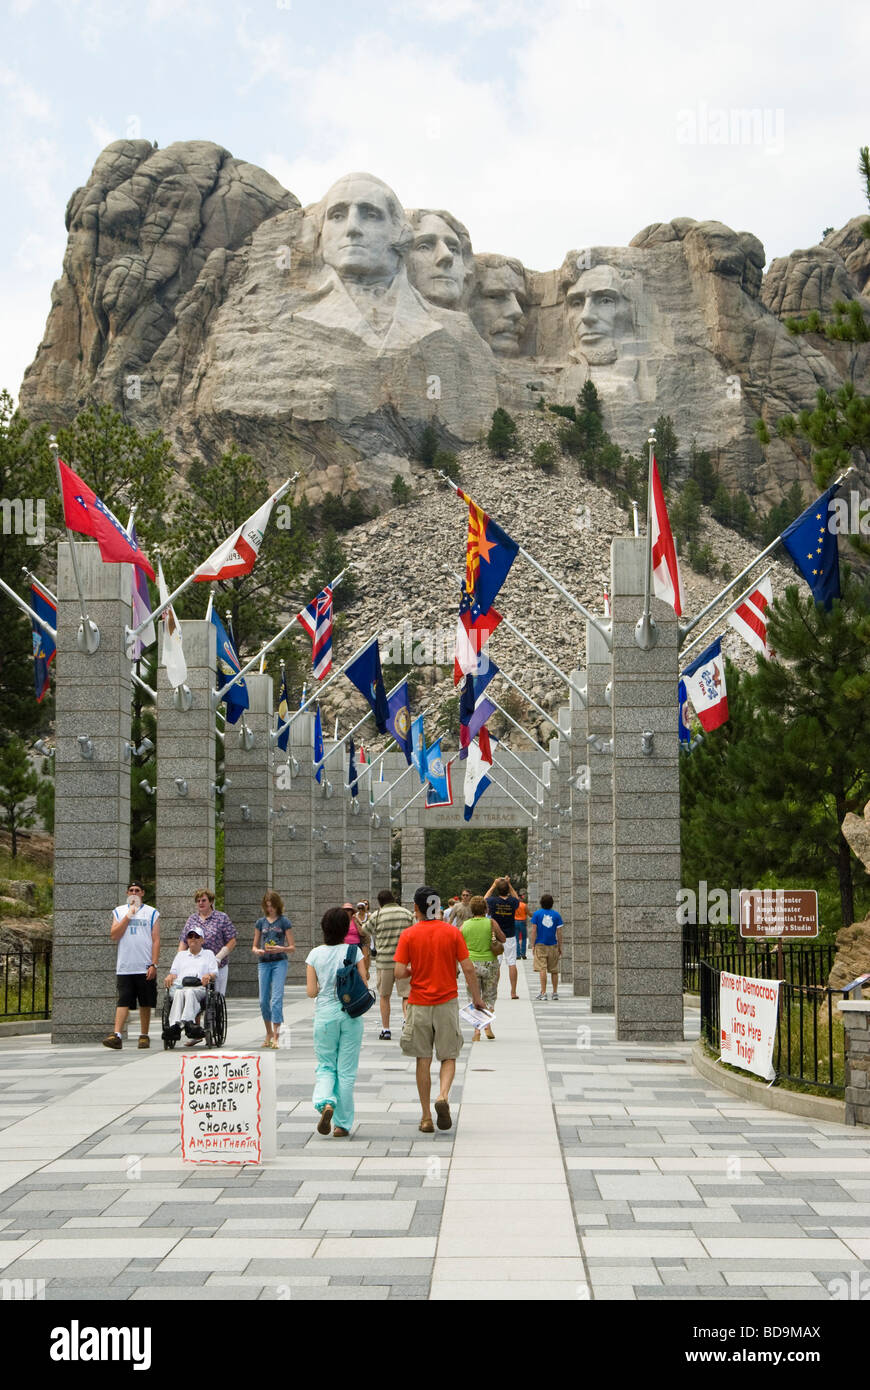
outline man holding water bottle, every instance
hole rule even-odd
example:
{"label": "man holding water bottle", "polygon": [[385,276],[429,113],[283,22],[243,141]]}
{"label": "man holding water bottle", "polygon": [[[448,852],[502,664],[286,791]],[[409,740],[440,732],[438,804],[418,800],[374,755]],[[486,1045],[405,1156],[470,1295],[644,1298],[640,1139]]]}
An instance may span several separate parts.
{"label": "man holding water bottle", "polygon": [[124,1044],[122,1035],[130,1009],[138,1006],[140,1018],[139,1048],[150,1048],[149,1032],[151,1012],[157,1005],[157,967],[160,945],[159,914],[155,908],[143,902],[144,892],[141,884],[134,879],[129,886],[126,902],[113,910],[110,938],[118,945],[117,968],[118,990],[114,1029],[101,1043],[108,1048],[120,1050]]}

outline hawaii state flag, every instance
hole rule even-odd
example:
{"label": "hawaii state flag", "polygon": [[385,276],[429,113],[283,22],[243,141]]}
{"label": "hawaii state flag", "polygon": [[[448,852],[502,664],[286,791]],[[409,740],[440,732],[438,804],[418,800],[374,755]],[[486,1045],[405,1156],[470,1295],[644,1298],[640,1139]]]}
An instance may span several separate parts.
{"label": "hawaii state flag", "polygon": [[129,563],[141,567],[153,582],[156,578],[155,573],[138,544],[128,533],[111,511],[94,492],[63,460],[57,459],[61,480],[65,525],[70,531],[90,536],[97,540],[102,560],[111,563]]}
{"label": "hawaii state flag", "polygon": [[518,544],[460,489],[456,494],[469,505],[469,513],[466,558],[466,593],[473,594],[482,614],[488,613],[507,576],[519,549]]}
{"label": "hawaii state flag", "polygon": [[333,600],[332,587],[328,586],[297,615],[297,620],[312,639],[313,674],[319,681],[329,672],[332,662]]}
{"label": "hawaii state flag", "polygon": [[264,533],[277,496],[275,493],[226,540],[220,544],[194,572],[192,577],[195,582],[213,582],[251,573],[262,543]]}
{"label": "hawaii state flag", "polygon": [[454,685],[458,684],[463,675],[486,671],[486,658],[481,659],[485,643],[501,621],[501,615],[492,607],[484,614],[470,594],[463,590],[460,604],[455,643]]}
{"label": "hawaii state flag", "polygon": [[[41,702],[50,687],[49,667],[56,654],[56,644],[51,635],[39,626],[35,621],[31,620],[34,667],[34,683],[37,702]],[[55,602],[39,582],[34,580],[31,585],[31,608],[56,631],[57,627],[57,614]]]}
{"label": "hawaii state flag", "polygon": [[685,600],[678,559],[668,516],[662,487],[656,463],[653,457],[652,465],[653,505],[650,518],[652,551],[651,555],[653,588],[656,596],[671,605],[678,617],[683,615]]}
{"label": "hawaii state flag", "polygon": [[704,730],[708,732],[719,727],[729,719],[724,663],[721,654],[721,638],[717,638],[698,658],[685,669],[682,675],[686,690]]}

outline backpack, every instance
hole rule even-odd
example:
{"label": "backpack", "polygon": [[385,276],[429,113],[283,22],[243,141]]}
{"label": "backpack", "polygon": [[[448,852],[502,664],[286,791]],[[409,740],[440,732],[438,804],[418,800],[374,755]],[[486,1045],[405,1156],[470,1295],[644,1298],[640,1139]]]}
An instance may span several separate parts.
{"label": "backpack", "polygon": [[343,964],[336,972],[336,996],[345,1012],[352,1018],[360,1017],[375,1003],[375,993],[368,988],[358,970],[356,960],[352,954],[352,944],[347,951]]}

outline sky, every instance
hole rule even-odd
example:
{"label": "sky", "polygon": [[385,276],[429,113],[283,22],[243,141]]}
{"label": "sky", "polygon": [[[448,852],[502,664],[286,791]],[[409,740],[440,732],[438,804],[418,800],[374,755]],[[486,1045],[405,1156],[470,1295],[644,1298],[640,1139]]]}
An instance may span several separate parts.
{"label": "sky", "polygon": [[716,219],[759,236],[770,259],[819,242],[823,230],[867,211],[857,172],[858,147],[870,141],[865,59],[870,47],[870,6],[859,0],[637,0],[375,0],[370,4],[296,0],[3,0],[0,34],[0,185],[4,209],[0,237],[0,383],[14,395],[43,335],[53,282],[62,274],[67,199],[87,179],[98,153],[114,139],[210,140],[270,172],[306,206],[344,172],[366,169],[390,183],[405,206],[447,207],[468,226],[476,250],[509,253],[537,271],[557,267],[571,247],[626,244],[642,227],[677,216]]}

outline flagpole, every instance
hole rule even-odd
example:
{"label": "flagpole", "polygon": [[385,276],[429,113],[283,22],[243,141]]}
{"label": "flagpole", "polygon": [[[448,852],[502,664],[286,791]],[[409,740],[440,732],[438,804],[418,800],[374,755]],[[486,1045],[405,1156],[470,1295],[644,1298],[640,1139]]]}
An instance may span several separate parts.
{"label": "flagpole", "polygon": [[[322,768],[328,759],[350,738],[356,733],[373,713],[371,709],[339,740],[335,735],[333,748],[326,752],[322,760],[314,765],[315,773],[318,767]],[[388,700],[399,689],[406,677],[403,677],[387,694]],[[351,784],[345,782],[344,786],[347,790]],[[357,781],[363,773],[359,772]]]}
{"label": "flagpole", "polygon": [[[518,544],[518,551],[562,596],[571,606],[595,626],[606,642],[609,650],[611,646],[611,633],[609,627],[589,611],[551,574],[522,546]],[[458,487],[448,475],[441,470],[435,470],[457,495],[462,494],[463,498],[475,506],[468,494]]]}
{"label": "flagpole", "polygon": [[656,440],[655,429],[651,428],[648,435],[648,454],[647,520],[644,591],[644,606],[642,614],[635,627],[635,641],[642,650],[650,650],[657,644],[659,635],[656,623],[651,614],[652,528],[653,500],[653,478],[654,448]]}
{"label": "flagpole", "polygon": [[9,587],[4,581],[0,578],[0,589],[4,592],[44,631],[56,642],[57,631]]}
{"label": "flagpole", "polygon": [[498,702],[493,696],[490,696],[498,711],[526,738],[540,751],[550,764],[556,767],[556,763],[549,753],[534,737],[528,730],[514,719]]}
{"label": "flagpole", "polygon": [[[537,807],[537,799],[529,789],[512,773],[505,767],[502,764],[498,770],[502,773],[518,786],[524,793],[532,798]],[[503,788],[503,790],[509,795],[507,788]],[[487,773],[485,775],[489,776],[491,774]],[[490,764],[490,768],[494,765]]]}
{"label": "flagpole", "polygon": [[[396,812],[395,816],[389,816],[390,824],[393,824],[408,808],[415,801],[426,791],[430,788],[429,782],[424,782],[411,798]],[[393,786],[398,785],[399,778]],[[405,771],[410,771],[410,768]]]}
{"label": "flagpole", "polygon": [[[392,792],[411,772],[415,770],[414,763],[405,768],[398,778],[389,786],[385,792],[371,803],[373,808],[389,796]],[[425,780],[423,785],[426,785]]]}
{"label": "flagpole", "polygon": [[532,768],[528,767],[521,757],[508,745],[501,740],[497,739],[493,735],[493,741],[500,750],[507,753],[518,762],[521,767],[528,773],[533,776],[538,785],[543,786],[545,785],[542,778],[537,775]]}
{"label": "flagpole", "polygon": [[750,596],[760,583],[772,573],[774,566],[769,566],[761,576],[757,576],[738,598],[723,612],[714,619],[700,635],[687,644],[681,655],[685,655],[691,648],[698,644],[724,620],[728,618],[740,605],[744,600]]}
{"label": "flagpole", "polygon": [[22,566],[22,573],[26,579],[42,588],[45,593],[56,606],[57,602],[57,596],[48,589],[47,585],[42,582],[36,575],[25,566]]}
{"label": "flagpole", "polygon": [[[152,621],[161,615],[175,600],[181,594],[194,582],[194,577],[200,567],[199,566],[177,587],[159,607],[153,610],[148,619],[134,629],[127,629],[127,641],[141,634],[148,621]],[[280,487],[276,493],[272,495],[273,505],[283,496],[292,484],[299,476],[298,471]]]}
{"label": "flagpole", "polygon": [[[521,632],[502,614],[501,618],[502,624],[506,627],[538,657],[559,676],[580,699],[584,708],[586,707],[586,691],[575,685],[568,675],[564,672],[529,639]],[[462,583],[461,577],[454,572],[450,571],[454,579]],[[446,565],[444,570],[449,570]]]}
{"label": "flagpole", "polygon": [[[220,703],[223,699],[226,691],[241,680],[247,672],[264,659],[267,652],[279,642],[298,620],[298,613],[268,642],[261,649],[236,675],[218,690],[212,690],[212,703]],[[330,587],[333,589],[338,586],[343,578],[351,567],[347,565],[332,582]],[[210,618],[210,608],[205,617]]]}
{"label": "flagpole", "polygon": [[157,695],[155,690],[154,690],[136,674],[135,670],[131,670],[131,679],[136,684],[152,698],[156,703]]}
{"label": "flagpole", "polygon": [[[381,764],[387,753],[393,749],[401,746],[397,740],[391,737],[379,755],[369,763],[368,763],[360,770],[359,775],[360,779],[367,772],[372,773],[375,767]],[[396,782],[391,784],[390,790],[412,769],[414,765],[412,761],[403,771],[400,778],[398,778]],[[430,712],[433,707],[430,703],[420,712],[420,716]],[[345,789],[349,788],[349,783],[344,784]],[[390,694],[395,693],[392,690]],[[400,680],[399,685],[402,684]],[[387,795],[388,793],[383,794]]]}
{"label": "flagpole", "polygon": [[538,711],[541,716],[555,727],[558,728],[557,721],[549,714],[518,684],[499,667],[498,675],[503,677],[514,689],[518,691],[529,704]]}
{"label": "flagpole", "polygon": [[[518,805],[525,815],[529,816],[531,822],[537,822],[538,818],[538,813],[532,814],[508,789],[492,775],[492,769],[490,766],[490,771],[485,774],[496,787]],[[501,771],[506,771],[506,769],[501,769]]]}
{"label": "flagpole", "polygon": [[[98,650],[100,643],[100,629],[89,617],[87,613],[79,569],[75,542],[70,528],[65,526],[69,543],[73,570],[80,603],[81,616],[82,620],[77,635],[77,646],[81,652],[91,655]],[[66,515],[62,477],[60,469],[58,445],[56,436],[52,434],[47,441],[53,454],[65,521]]]}
{"label": "flagpole", "polygon": [[[679,628],[681,645],[686,636],[717,606],[719,602],[747,576],[753,568],[774,551],[781,542],[782,532],[772,542],[756,555],[754,559],[709,602],[694,619]],[[840,486],[848,475],[854,471],[854,465],[850,465],[835,481],[831,486],[835,488]]]}

